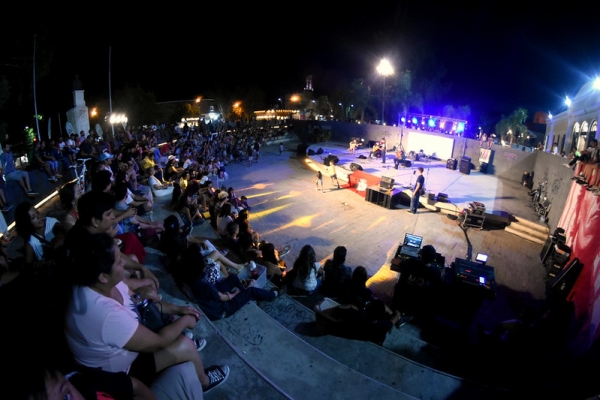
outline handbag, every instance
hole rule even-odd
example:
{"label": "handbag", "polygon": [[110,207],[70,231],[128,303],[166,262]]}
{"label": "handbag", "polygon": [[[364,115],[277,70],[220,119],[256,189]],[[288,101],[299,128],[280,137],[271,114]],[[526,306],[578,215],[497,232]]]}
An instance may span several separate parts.
{"label": "handbag", "polygon": [[170,322],[168,317],[162,313],[162,308],[159,304],[152,300],[143,299],[136,307],[140,316],[140,322],[147,328],[155,332],[157,332]]}

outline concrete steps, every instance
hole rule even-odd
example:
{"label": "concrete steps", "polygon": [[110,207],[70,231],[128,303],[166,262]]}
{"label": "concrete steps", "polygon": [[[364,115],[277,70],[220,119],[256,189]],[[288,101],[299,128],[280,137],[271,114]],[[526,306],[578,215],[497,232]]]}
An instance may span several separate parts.
{"label": "concrete steps", "polygon": [[[441,350],[419,338],[418,329],[409,324],[399,329],[393,328],[383,346],[378,346],[372,343],[342,338],[325,334],[316,321],[316,313],[289,296],[284,296],[275,303],[263,302],[259,304],[265,312],[291,332],[319,351],[359,373],[367,376],[387,386],[419,399],[439,399],[450,398],[457,393],[461,393],[462,398],[502,399],[509,397],[509,392],[501,389],[460,378],[433,368],[428,365],[439,364],[439,354]],[[409,358],[400,354],[407,349],[413,353]],[[521,398],[515,393],[510,393],[511,398]],[[423,364],[413,360],[421,360]]]}
{"label": "concrete steps", "polygon": [[544,244],[548,237],[549,233],[549,229],[547,226],[533,222],[514,216],[513,217],[510,224],[504,230],[508,232],[525,239],[539,244]]}

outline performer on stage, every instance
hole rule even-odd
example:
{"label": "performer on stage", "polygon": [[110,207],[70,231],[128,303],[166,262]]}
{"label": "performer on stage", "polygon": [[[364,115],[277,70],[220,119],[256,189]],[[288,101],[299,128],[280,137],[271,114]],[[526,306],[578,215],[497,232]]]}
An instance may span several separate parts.
{"label": "performer on stage", "polygon": [[372,150],[369,155],[369,162],[372,158],[376,158],[378,154],[381,154],[380,146],[378,142],[376,142]]}
{"label": "performer on stage", "polygon": [[386,160],[387,146],[385,138],[382,138],[381,143],[380,141],[381,156],[383,165],[384,164],[386,163]]}
{"label": "performer on stage", "polygon": [[349,144],[349,149],[348,149],[351,155],[356,155],[357,149],[360,144],[355,137]]}
{"label": "performer on stage", "polygon": [[397,169],[401,163],[404,167],[406,159],[406,155],[402,148],[400,147],[395,153],[396,157],[394,161],[394,168]]}
{"label": "performer on stage", "polygon": [[421,167],[418,168],[419,175],[414,186],[412,195],[410,208],[407,212],[414,214],[416,215],[419,204],[419,199],[424,192],[425,180],[423,175],[424,169]]}

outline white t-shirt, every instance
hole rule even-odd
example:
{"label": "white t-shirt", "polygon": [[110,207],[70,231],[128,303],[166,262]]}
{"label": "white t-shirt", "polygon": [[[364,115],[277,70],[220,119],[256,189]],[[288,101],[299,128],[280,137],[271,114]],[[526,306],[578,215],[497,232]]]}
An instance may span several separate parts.
{"label": "white t-shirt", "polygon": [[[46,245],[35,236],[31,235],[28,243],[30,244],[32,248],[37,260],[44,260],[44,246]],[[60,224],[56,218],[50,217],[46,217],[46,226],[43,238],[48,242],[51,242],[55,236],[52,230],[57,223]]]}
{"label": "white t-shirt", "polygon": [[67,315],[65,333],[68,345],[77,362],[83,365],[111,372],[128,372],[138,353],[124,349],[125,344],[132,338],[139,325],[138,316],[134,310],[134,306],[128,293],[128,286],[122,281],[115,285],[123,297],[124,305],[95,291],[87,286],[76,286],[73,291],[73,298]]}
{"label": "white t-shirt", "polygon": [[153,193],[156,197],[160,197],[168,195],[172,195],[173,189],[173,187],[171,186],[161,189],[157,189],[153,186],[156,185],[162,185],[158,179],[154,176],[149,176],[148,181],[149,184],[152,189]]}
{"label": "white t-shirt", "polygon": [[310,292],[316,289],[317,285],[317,275],[318,271],[321,267],[320,262],[315,262],[311,269],[309,274],[304,282],[302,282],[299,276],[296,276],[293,282],[293,286],[299,289],[305,290]]}

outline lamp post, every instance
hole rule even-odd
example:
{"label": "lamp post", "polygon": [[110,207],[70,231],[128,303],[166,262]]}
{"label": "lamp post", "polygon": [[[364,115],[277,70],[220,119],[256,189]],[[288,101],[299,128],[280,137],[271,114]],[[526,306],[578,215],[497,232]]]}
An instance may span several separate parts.
{"label": "lamp post", "polygon": [[341,106],[342,112],[342,121],[345,121],[345,112],[343,104],[340,102],[341,103],[337,103]]}
{"label": "lamp post", "polygon": [[278,100],[280,104],[280,109],[283,109],[283,103],[281,98],[278,98]]}
{"label": "lamp post", "polygon": [[382,112],[381,116],[382,126],[384,123],[384,117],[385,95],[385,80],[386,76],[392,75],[394,72],[393,66],[391,64],[386,58],[382,59],[377,67],[377,71],[383,78],[382,104]]}

